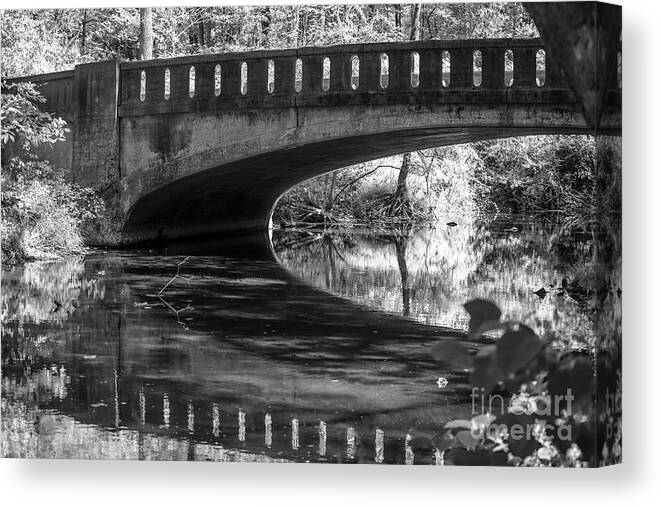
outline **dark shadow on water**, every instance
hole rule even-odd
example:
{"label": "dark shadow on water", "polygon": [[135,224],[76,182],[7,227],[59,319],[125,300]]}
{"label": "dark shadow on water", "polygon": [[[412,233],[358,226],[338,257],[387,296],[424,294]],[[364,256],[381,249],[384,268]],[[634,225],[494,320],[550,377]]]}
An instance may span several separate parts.
{"label": "dark shadow on water", "polygon": [[[431,362],[427,350],[438,338],[462,339],[463,333],[419,324],[361,306],[308,285],[281,267],[273,258],[267,238],[244,237],[228,243],[203,243],[214,255],[199,256],[201,244],[169,247],[166,255],[157,256],[128,253],[94,254],[56,269],[57,263],[13,269],[2,277],[8,312],[16,316],[4,323],[3,378],[13,386],[6,390],[3,409],[40,435],[33,438],[44,440],[35,452],[48,457],[52,445],[64,445],[64,455],[92,457],[102,445],[114,449],[105,456],[190,459],[252,459],[285,458],[300,461],[405,461],[404,442],[409,430],[432,436],[439,421],[453,419],[466,410],[466,374],[449,371]],[[171,279],[184,256],[194,254],[181,267],[181,273],[192,280],[177,279],[158,297],[159,290]],[[442,393],[435,383],[442,374],[450,383]],[[48,282],[50,275],[64,281],[62,287]],[[432,461],[431,450],[418,456],[424,462]],[[54,300],[68,303],[55,312]]]}

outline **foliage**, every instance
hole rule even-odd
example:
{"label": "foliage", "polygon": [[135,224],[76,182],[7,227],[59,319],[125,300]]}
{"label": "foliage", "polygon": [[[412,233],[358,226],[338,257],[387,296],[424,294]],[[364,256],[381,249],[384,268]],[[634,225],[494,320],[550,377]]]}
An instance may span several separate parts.
{"label": "foliage", "polygon": [[[445,213],[468,213],[476,211],[520,213],[558,210],[573,216],[589,215],[594,203],[595,142],[592,136],[531,136],[519,138],[502,139],[419,151],[412,154],[407,186],[410,207],[407,219],[417,223],[432,220]],[[396,170],[401,164],[401,157],[392,157],[367,164],[361,164],[337,172],[337,182],[351,182],[349,188],[344,189],[342,198],[334,199],[332,214],[346,223],[368,223],[392,221],[389,204],[397,186]],[[323,201],[331,190],[329,184],[332,180],[327,175],[308,181],[294,189],[281,200],[280,205],[290,208],[282,213],[277,209],[273,220],[287,222],[310,221],[313,216],[297,213],[297,207],[303,198],[306,206],[323,210]],[[373,171],[379,165],[387,167]]]}
{"label": "foliage", "polygon": [[3,147],[9,142],[16,142],[21,144],[24,150],[28,151],[43,143],[50,144],[63,140],[66,130],[64,120],[57,118],[46,112],[42,112],[37,105],[46,101],[31,83],[17,83],[9,84],[3,80],[2,85],[2,105],[0,111],[0,121],[2,125],[1,140]]}
{"label": "foliage", "polygon": [[2,47],[1,54],[3,69],[3,77],[23,76],[71,69],[73,65],[117,57],[137,58],[138,27],[139,23],[138,9],[45,9],[43,10],[3,10],[1,14],[2,22]]}
{"label": "foliage", "polygon": [[[357,224],[373,224],[400,220],[401,218],[393,215],[390,208],[397,185],[397,173],[401,165],[402,155],[355,165],[337,171],[331,175],[325,175],[311,179],[293,188],[283,196],[275,210],[273,222],[288,224],[296,223]],[[480,163],[473,148],[469,145],[458,145],[415,152],[411,154],[407,181],[408,211],[405,221],[422,222],[432,221],[447,213],[467,214],[476,211],[477,194],[471,182],[475,181],[474,174]]]}
{"label": "foliage", "polygon": [[[529,328],[519,323],[500,320],[500,310],[491,302],[484,300],[473,300],[464,305],[471,317],[469,328],[473,339],[488,330],[499,329],[502,333],[495,343],[481,347],[475,353],[467,346],[458,342],[448,341],[438,342],[432,349],[433,357],[458,369],[470,369],[474,415],[471,420],[457,420],[448,422],[433,440],[434,447],[442,453],[445,464],[464,465],[566,466],[585,466],[596,463],[599,444],[595,435],[596,412],[593,399],[596,387],[595,362],[591,355],[581,352],[560,352],[541,339]],[[475,400],[481,400],[482,413],[475,410]],[[511,398],[505,409],[504,399],[509,394]]]}
{"label": "foliage", "polygon": [[[406,4],[378,4],[370,5],[342,4],[336,5],[305,5],[153,8],[154,58],[160,58],[204,53],[246,50],[295,48],[304,46],[409,40],[415,14]],[[2,48],[3,76],[28,75],[70,69],[76,64],[113,58],[137,59],[139,54],[140,24],[139,8],[121,8],[117,9],[72,9],[2,10]],[[420,4],[420,39],[442,39],[500,37],[538,37],[534,23],[521,3],[485,3],[481,4]]]}
{"label": "foliage", "polygon": [[3,85],[1,115],[2,123],[2,146],[12,143],[22,150],[22,158],[2,159],[2,190],[1,213],[3,238],[2,245],[2,258],[4,262],[13,263],[26,259],[50,257],[81,251],[84,243],[81,231],[82,226],[95,218],[102,209],[102,203],[92,190],[82,188],[66,181],[64,169],[51,167],[49,163],[37,160],[33,150],[43,144],[51,145],[63,139],[66,131],[65,122],[39,110],[37,106],[44,99],[30,82],[17,85]]}
{"label": "foliage", "polygon": [[590,136],[533,136],[480,142],[475,144],[475,149],[483,163],[484,170],[475,174],[481,189],[481,208],[517,213],[544,210],[560,210],[574,212],[587,209],[591,206],[593,198],[595,159],[595,145],[594,138]]}

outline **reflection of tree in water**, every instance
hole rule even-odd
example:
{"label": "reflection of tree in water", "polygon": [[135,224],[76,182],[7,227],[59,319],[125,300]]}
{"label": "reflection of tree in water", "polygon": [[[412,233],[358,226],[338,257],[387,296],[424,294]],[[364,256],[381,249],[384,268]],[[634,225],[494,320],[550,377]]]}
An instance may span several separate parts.
{"label": "reflection of tree in water", "polygon": [[[588,229],[562,229],[559,224],[548,221],[521,220],[517,222],[477,218],[454,228],[443,226],[432,229],[385,231],[381,234],[339,233],[326,234],[281,232],[275,239],[275,249],[283,264],[304,279],[344,297],[393,313],[402,314],[423,322],[457,328],[466,328],[467,318],[462,306],[465,301],[478,297],[498,301],[506,318],[525,321],[541,335],[550,336],[558,335],[568,344],[577,345],[593,339],[592,325],[583,305],[561,288],[563,279],[572,281],[588,272],[591,250],[591,237]],[[550,294],[542,300],[533,293],[544,286]],[[323,243],[326,253],[320,252]],[[517,230],[513,232],[512,227],[515,222]]]}
{"label": "reflection of tree in water", "polygon": [[14,360],[26,360],[41,353],[52,352],[60,346],[61,333],[52,331],[45,334],[42,328],[43,324],[54,325],[60,328],[76,311],[78,307],[88,301],[96,301],[105,298],[105,286],[102,273],[97,273],[92,276],[84,274],[84,256],[76,256],[54,261],[32,262],[3,271],[2,296],[2,325],[3,337],[2,344],[3,366]]}
{"label": "reflection of tree in water", "polygon": [[83,256],[76,256],[61,261],[39,262],[28,263],[23,266],[17,267],[3,273],[2,302],[2,316],[3,322],[8,319],[23,322],[61,322],[73,311],[80,292],[93,290],[94,281],[90,283],[80,279],[83,269]]}
{"label": "reflection of tree in water", "polygon": [[410,316],[411,294],[411,288],[409,284],[409,277],[406,256],[406,250],[411,229],[409,226],[408,228],[393,236],[392,240],[395,246],[398,267],[400,272],[402,296],[402,315],[406,317]]}

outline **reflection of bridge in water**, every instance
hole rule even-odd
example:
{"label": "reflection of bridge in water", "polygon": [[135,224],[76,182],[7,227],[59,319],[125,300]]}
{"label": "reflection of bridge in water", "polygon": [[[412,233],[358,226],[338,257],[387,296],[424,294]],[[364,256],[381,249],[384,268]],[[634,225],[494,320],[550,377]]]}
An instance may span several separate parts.
{"label": "reflection of bridge in water", "polygon": [[[390,436],[378,426],[372,431],[359,432],[353,425],[339,423],[330,426],[323,420],[302,423],[297,417],[287,421],[274,420],[272,413],[250,414],[240,408],[234,412],[227,411],[216,402],[206,407],[196,406],[191,400],[183,404],[176,404],[168,393],[156,395],[146,393],[144,388],[140,387],[136,396],[129,399],[137,406],[129,406],[125,395],[120,395],[119,380],[115,375],[113,401],[109,405],[114,421],[102,421],[77,414],[67,422],[73,438],[85,438],[92,445],[104,442],[107,454],[99,457],[139,459],[232,461],[322,461],[348,463],[367,463],[442,464],[442,456],[438,451],[415,449],[410,446],[412,434]],[[48,409],[49,405],[61,411],[58,402],[66,399],[71,378],[64,367],[50,366],[35,373],[22,389],[5,375],[2,388],[8,398],[28,400],[43,397],[50,390],[50,402],[41,405],[41,415],[36,424],[45,423],[45,434],[51,419],[72,417]],[[106,404],[90,403],[91,409],[97,409]],[[90,457],[80,453],[69,457]],[[132,414],[130,420],[125,420],[127,412]]]}
{"label": "reflection of bridge in water", "polygon": [[[414,456],[406,438],[431,437],[443,422],[469,414],[467,374],[432,361],[428,350],[438,338],[461,339],[462,333],[419,324],[356,305],[300,282],[271,260],[240,261],[221,257],[195,257],[184,265],[184,274],[196,276],[190,287],[184,282],[173,283],[163,296],[170,309],[191,308],[176,315],[154,295],[172,275],[177,258],[121,256],[89,257],[83,276],[102,284],[98,301],[81,298],[67,320],[52,326],[22,324],[24,332],[40,344],[29,354],[17,349],[27,342],[3,339],[3,357],[22,358],[3,366],[3,375],[21,383],[27,364],[33,371],[54,365],[66,372],[66,396],[39,397],[38,408],[67,415],[82,424],[90,424],[142,445],[161,446],[162,457],[175,456],[186,459],[209,452],[221,459],[236,459],[242,452],[298,461],[411,462]],[[415,462],[435,462],[432,448],[415,452]],[[37,337],[46,335],[58,346],[47,349]],[[8,291],[17,281],[8,277],[2,289]],[[441,375],[449,384],[441,391],[436,382]],[[259,259],[259,241],[249,248]]]}

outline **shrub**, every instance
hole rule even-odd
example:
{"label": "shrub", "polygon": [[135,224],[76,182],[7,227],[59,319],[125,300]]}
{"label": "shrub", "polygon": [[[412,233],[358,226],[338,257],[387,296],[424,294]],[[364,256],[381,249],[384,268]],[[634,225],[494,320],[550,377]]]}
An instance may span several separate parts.
{"label": "shrub", "polygon": [[595,142],[592,136],[528,136],[530,137],[512,138],[476,143],[475,148],[483,163],[482,169],[475,175],[483,191],[483,199],[479,206],[484,209],[497,209],[514,213],[532,212],[543,210],[556,210],[574,212],[589,207],[592,203],[594,196]]}
{"label": "shrub", "polygon": [[57,177],[49,180],[34,179],[27,181],[21,178],[12,180],[3,176],[2,217],[2,226],[3,236],[2,253],[4,262],[13,263],[23,260],[52,257],[81,252],[84,246],[84,239],[81,233],[82,225],[94,219],[103,208],[103,202],[89,190],[82,189]]}
{"label": "shrub", "polygon": [[12,142],[22,156],[2,160],[2,185],[1,208],[2,240],[2,262],[14,263],[33,258],[45,258],[80,252],[83,248],[84,240],[81,232],[83,225],[95,219],[103,208],[103,203],[92,189],[85,189],[66,181],[64,169],[52,167],[49,163],[37,160],[34,155],[34,148],[44,144],[51,145],[63,139],[66,130],[64,121],[40,110],[36,105],[45,101],[31,83],[8,85],[3,81],[2,107],[1,111],[3,147]]}

